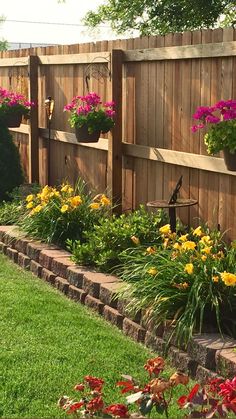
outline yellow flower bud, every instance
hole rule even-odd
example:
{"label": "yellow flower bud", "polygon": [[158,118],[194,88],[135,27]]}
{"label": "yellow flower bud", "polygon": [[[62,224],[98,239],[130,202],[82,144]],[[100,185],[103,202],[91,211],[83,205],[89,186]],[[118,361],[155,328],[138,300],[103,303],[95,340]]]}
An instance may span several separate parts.
{"label": "yellow flower bud", "polygon": [[153,267],[149,269],[148,272],[149,274],[154,276],[155,275],[156,275],[158,271],[157,270],[155,267]]}
{"label": "yellow flower bud", "polygon": [[140,242],[139,238],[135,236],[131,236],[131,239],[134,244],[139,245],[140,243]]}

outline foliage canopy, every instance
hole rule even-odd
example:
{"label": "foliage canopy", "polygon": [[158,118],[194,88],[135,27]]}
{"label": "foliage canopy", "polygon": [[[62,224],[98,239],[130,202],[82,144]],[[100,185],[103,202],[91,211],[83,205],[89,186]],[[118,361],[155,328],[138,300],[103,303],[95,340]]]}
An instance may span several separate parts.
{"label": "foliage canopy", "polygon": [[[229,26],[235,24],[236,18],[236,4],[235,0],[162,0],[135,0],[131,2],[128,0],[106,0],[104,4],[100,5],[96,11],[89,11],[86,15],[84,21],[89,27],[94,27],[106,22],[110,23],[113,30],[118,34],[131,30],[139,30],[141,35],[148,35],[165,34],[171,32],[180,32],[190,30],[195,30],[205,28],[210,28],[221,25],[225,25]],[[221,23],[219,23],[219,18],[223,16]]]}

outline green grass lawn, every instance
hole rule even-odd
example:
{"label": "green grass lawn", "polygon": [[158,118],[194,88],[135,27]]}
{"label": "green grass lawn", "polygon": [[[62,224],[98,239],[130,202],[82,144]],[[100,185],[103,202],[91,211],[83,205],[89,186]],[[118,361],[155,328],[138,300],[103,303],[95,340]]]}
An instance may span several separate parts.
{"label": "green grass lawn", "polygon": [[[120,374],[130,374],[145,382],[149,378],[143,368],[146,359],[153,357],[152,353],[139,344],[133,342],[101,318],[92,313],[85,307],[68,299],[43,281],[22,270],[0,254],[0,392],[0,417],[9,418],[17,417],[42,418],[63,417],[64,413],[57,408],[57,400],[64,394],[71,396],[75,393],[71,390],[75,384],[82,381],[84,375],[94,375],[105,379],[106,384],[104,390],[108,403],[125,400],[120,398],[119,391],[115,386],[116,381],[120,379]],[[179,392],[183,394],[185,389],[181,388]],[[172,413],[173,417],[177,417],[177,413]]]}

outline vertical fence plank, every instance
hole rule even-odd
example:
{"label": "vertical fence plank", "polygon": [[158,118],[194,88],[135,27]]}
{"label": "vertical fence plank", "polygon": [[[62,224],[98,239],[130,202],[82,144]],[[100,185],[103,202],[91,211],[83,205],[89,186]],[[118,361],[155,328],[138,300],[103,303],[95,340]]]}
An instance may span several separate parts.
{"label": "vertical fence plank", "polygon": [[[232,225],[232,221],[234,218],[234,212],[232,196],[230,192],[232,183],[234,183],[235,179],[228,175],[221,175],[219,182],[219,223],[221,231],[225,232],[228,228],[231,235],[232,227],[235,229]],[[222,95],[221,99],[225,100],[232,99],[236,99],[232,97],[233,85],[233,57],[226,57],[222,59]],[[234,28],[227,28],[223,30],[223,41],[230,41],[234,40]]]}
{"label": "vertical fence plank", "polygon": [[122,207],[122,74],[123,52],[122,50],[112,50],[111,55],[111,95],[112,99],[116,104],[116,109],[115,126],[113,127],[111,135],[109,135],[108,144],[108,187],[111,192],[112,204],[115,205],[114,212],[121,213]]}
{"label": "vertical fence plank", "polygon": [[[134,143],[135,133],[135,78],[134,63],[124,63],[123,84],[123,124],[124,140],[130,143]],[[134,184],[134,158],[127,156],[123,156],[123,198],[122,207],[124,211],[133,210],[135,205]],[[123,49],[133,49],[133,39],[122,41],[125,42]],[[129,118],[125,117],[129,114]]]}
{"label": "vertical fence plank", "polygon": [[38,60],[38,56],[29,55],[29,60],[28,66],[29,74],[29,100],[35,102],[36,106],[31,109],[30,125],[29,130],[29,182],[31,183],[35,182],[39,183],[39,143],[38,120]]}

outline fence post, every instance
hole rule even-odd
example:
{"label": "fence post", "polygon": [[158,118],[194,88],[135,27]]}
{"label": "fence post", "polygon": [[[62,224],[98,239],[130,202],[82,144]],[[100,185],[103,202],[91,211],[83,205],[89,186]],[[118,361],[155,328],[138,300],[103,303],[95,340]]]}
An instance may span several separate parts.
{"label": "fence post", "polygon": [[115,120],[115,125],[113,128],[108,140],[108,171],[107,178],[108,188],[111,194],[112,204],[116,205],[113,211],[118,214],[120,214],[122,210],[122,73],[123,51],[114,49],[111,52],[111,97],[115,104],[116,115]]}
{"label": "fence post", "polygon": [[38,67],[39,61],[37,55],[30,55],[28,63],[29,83],[29,100],[35,102],[36,106],[31,109],[29,129],[29,184],[34,182],[39,183],[39,141],[38,118]]}

